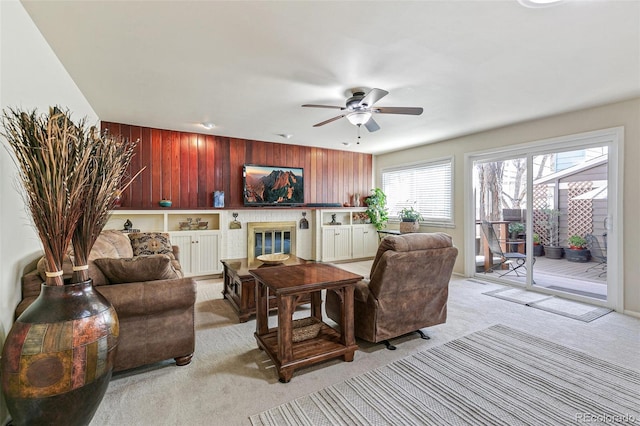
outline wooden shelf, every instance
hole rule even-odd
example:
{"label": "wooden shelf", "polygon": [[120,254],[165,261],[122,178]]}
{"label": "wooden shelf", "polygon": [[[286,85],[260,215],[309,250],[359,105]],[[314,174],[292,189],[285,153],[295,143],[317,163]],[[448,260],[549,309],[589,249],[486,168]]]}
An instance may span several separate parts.
{"label": "wooden shelf", "polygon": [[340,333],[324,323],[321,328],[317,337],[298,342],[292,344],[293,359],[285,363],[281,363],[278,354],[278,333],[277,328],[270,329],[268,333],[261,336],[256,333],[255,336],[258,342],[259,346],[263,348],[275,364],[279,365],[281,369],[292,367],[298,368],[318,362],[330,359],[354,352],[358,348],[355,344],[351,346],[346,346],[340,342],[341,337]]}

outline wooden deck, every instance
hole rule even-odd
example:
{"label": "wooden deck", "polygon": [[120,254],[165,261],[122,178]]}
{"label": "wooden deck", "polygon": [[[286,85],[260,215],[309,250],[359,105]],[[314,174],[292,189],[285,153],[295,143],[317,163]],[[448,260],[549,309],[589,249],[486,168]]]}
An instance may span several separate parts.
{"label": "wooden deck", "polygon": [[[606,300],[607,294],[607,281],[606,273],[602,274],[603,270],[601,267],[591,268],[599,264],[593,261],[585,263],[571,262],[564,259],[550,259],[543,256],[537,257],[533,269],[533,274],[534,286],[539,287],[576,294],[583,296],[602,300]],[[524,276],[517,277],[515,273],[510,273],[501,278],[517,282],[521,284],[525,283],[526,279]],[[481,272],[479,276],[485,275]]]}

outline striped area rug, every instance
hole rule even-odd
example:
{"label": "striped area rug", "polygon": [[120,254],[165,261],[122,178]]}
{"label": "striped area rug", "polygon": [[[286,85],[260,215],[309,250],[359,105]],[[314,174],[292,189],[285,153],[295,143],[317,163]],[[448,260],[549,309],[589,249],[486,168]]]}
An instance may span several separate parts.
{"label": "striped area rug", "polygon": [[544,425],[640,423],[640,407],[638,403],[640,392],[640,372],[617,366],[575,350],[502,325],[495,326],[402,359],[380,368],[250,417],[253,425],[499,425]]}

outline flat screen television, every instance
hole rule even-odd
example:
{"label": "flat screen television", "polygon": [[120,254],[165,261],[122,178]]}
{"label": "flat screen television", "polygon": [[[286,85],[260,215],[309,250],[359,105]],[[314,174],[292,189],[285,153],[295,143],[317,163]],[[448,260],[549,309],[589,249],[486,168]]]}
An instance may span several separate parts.
{"label": "flat screen television", "polygon": [[303,168],[289,167],[283,167],[259,165],[245,164],[243,167],[243,176],[244,186],[243,197],[245,206],[272,206],[276,205],[287,206],[300,205],[304,204],[304,191]]}

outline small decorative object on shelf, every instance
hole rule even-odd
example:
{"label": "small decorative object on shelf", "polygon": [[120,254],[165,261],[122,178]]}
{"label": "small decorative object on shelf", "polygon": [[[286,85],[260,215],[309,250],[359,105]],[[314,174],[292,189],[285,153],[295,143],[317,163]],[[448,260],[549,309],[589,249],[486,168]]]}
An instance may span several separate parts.
{"label": "small decorative object on shelf", "polygon": [[130,231],[132,228],[132,222],[128,219],[127,219],[124,224],[124,230],[130,232]]}
{"label": "small decorative object on shelf", "polygon": [[159,201],[159,205],[162,207],[171,207],[172,205],[172,201],[168,199],[163,199]]}
{"label": "small decorative object on shelf", "polygon": [[353,223],[356,224],[362,224],[369,223],[370,219],[368,214],[365,212],[354,212],[353,214],[352,212]]}
{"label": "small decorative object on shelf", "polygon": [[234,219],[230,224],[230,229],[240,229],[242,228],[241,224],[242,223],[237,220],[238,214],[237,212],[233,212],[232,215]]}
{"label": "small decorative object on shelf", "polygon": [[307,219],[306,218],[306,212],[302,212],[302,219],[300,219],[300,221],[299,225],[300,229],[307,229],[309,228],[309,224]]}
{"label": "small decorative object on shelf", "polygon": [[360,193],[355,193],[353,197],[353,205],[354,207],[358,207],[360,206],[360,202],[361,198]]}
{"label": "small decorative object on shelf", "polygon": [[330,225],[341,225],[341,222],[337,222],[336,219],[336,214],[331,214],[331,218],[332,218],[331,222],[327,223]]}
{"label": "small decorative object on shelf", "polygon": [[213,196],[214,200],[214,207],[217,208],[224,208],[224,191],[215,191]]}

